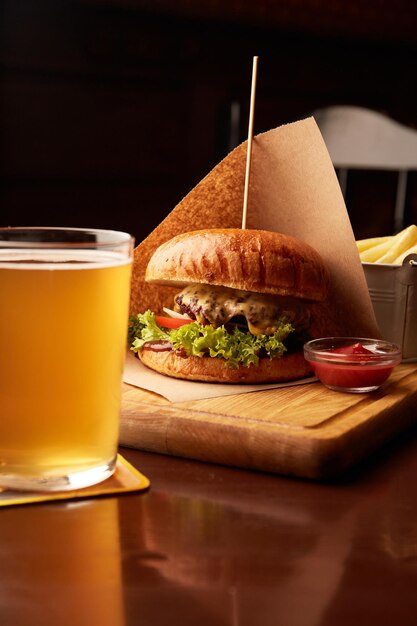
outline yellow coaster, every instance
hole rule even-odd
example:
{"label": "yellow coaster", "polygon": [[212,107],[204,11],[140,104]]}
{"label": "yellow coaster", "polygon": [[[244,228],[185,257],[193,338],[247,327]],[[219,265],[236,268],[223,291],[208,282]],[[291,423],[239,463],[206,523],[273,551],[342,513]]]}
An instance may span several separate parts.
{"label": "yellow coaster", "polygon": [[98,496],[102,496],[114,494],[139,491],[147,489],[150,485],[150,481],[119,454],[118,453],[116,468],[114,474],[106,480],[96,485],[76,490],[52,492],[28,492],[0,489],[0,506],[35,503],[39,502],[61,500],[68,500]]}

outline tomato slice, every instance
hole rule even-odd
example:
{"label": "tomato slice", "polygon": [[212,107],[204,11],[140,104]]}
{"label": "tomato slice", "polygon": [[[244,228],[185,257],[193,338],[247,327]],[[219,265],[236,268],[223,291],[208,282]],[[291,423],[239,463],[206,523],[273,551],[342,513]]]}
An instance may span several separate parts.
{"label": "tomato slice", "polygon": [[168,328],[175,329],[182,327],[184,325],[189,324],[193,322],[193,320],[189,319],[174,318],[156,315],[155,319],[158,325],[164,328]]}

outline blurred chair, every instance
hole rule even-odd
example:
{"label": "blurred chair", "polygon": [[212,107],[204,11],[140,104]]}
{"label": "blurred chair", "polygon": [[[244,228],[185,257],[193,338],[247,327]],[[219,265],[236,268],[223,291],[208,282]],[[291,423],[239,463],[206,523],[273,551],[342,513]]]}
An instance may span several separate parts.
{"label": "blurred chair", "polygon": [[337,171],[341,188],[344,196],[346,197],[348,170],[357,169],[373,169],[398,171],[398,178],[393,219],[393,231],[397,232],[403,228],[407,185],[407,173],[411,170],[417,170],[417,131],[400,124],[384,115],[376,111],[354,106],[334,106],[316,110],[313,114],[322,134],[333,163]]}

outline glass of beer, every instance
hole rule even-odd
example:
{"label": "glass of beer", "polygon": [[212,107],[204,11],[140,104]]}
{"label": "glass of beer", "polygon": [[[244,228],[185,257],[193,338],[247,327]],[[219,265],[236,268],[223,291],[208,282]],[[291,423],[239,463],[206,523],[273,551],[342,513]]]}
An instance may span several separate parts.
{"label": "glass of beer", "polygon": [[117,455],[122,374],[126,344],[133,240],[129,234],[115,231],[89,229],[35,228],[0,228],[0,487],[19,490],[56,491],[83,488],[103,481],[114,472]]}

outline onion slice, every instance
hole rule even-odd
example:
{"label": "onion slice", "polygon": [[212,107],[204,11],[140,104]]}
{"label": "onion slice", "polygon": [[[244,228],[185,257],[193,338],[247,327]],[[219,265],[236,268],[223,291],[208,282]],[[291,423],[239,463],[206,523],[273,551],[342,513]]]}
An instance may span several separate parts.
{"label": "onion slice", "polygon": [[196,321],[191,319],[188,315],[179,313],[166,307],[163,307],[163,311],[170,317],[180,319],[184,319],[192,321]]}
{"label": "onion slice", "polygon": [[146,349],[151,350],[156,352],[171,351],[173,348],[171,343],[167,341],[155,340],[154,340],[146,342],[141,349]]}

